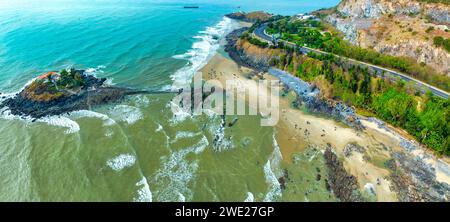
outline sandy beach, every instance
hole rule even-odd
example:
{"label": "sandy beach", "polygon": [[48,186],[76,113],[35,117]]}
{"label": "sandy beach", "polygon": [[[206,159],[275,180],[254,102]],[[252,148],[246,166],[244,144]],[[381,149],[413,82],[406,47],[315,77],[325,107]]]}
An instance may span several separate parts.
{"label": "sandy beach", "polygon": [[[307,146],[314,145],[323,148],[329,146],[333,147],[336,153],[342,160],[347,171],[356,177],[362,192],[368,187],[374,187],[377,201],[396,201],[397,197],[388,179],[390,172],[383,164],[391,158],[392,151],[405,152],[404,148],[399,145],[400,141],[395,130],[387,130],[380,128],[377,124],[363,119],[363,123],[366,128],[363,132],[358,131],[332,119],[314,114],[310,114],[291,106],[292,99],[295,95],[291,94],[283,97],[278,95],[269,94],[264,90],[258,90],[256,79],[262,78],[269,80],[277,80],[267,73],[258,73],[253,70],[239,66],[233,61],[217,53],[201,71],[204,80],[218,80],[223,86],[227,80],[233,79],[238,81],[244,87],[248,88],[250,93],[263,93],[267,96],[279,97],[280,111],[280,120],[276,125],[276,139],[280,147],[284,164],[290,164],[293,154],[304,151]],[[429,158],[428,162],[433,166],[444,165],[448,166],[448,158],[440,159],[436,158],[426,150],[421,149],[415,151],[415,155],[420,156],[427,154]],[[447,172],[435,166],[437,181],[450,183],[450,178]],[[350,156],[345,154],[345,147],[350,144],[356,144],[364,149],[364,152],[352,152]],[[248,96],[238,95],[240,99],[247,100]]]}

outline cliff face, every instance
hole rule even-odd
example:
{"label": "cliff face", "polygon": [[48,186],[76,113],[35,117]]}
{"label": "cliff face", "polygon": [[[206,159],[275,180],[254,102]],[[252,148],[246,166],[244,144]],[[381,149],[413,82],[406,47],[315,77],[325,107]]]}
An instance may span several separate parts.
{"label": "cliff face", "polygon": [[449,7],[443,4],[423,3],[413,0],[343,0],[338,6],[338,11],[344,16],[354,17],[361,18],[379,18],[386,14],[403,15],[418,14],[422,13],[426,16],[430,16],[435,22],[440,23],[450,23],[450,18],[448,8]]}
{"label": "cliff face", "polygon": [[261,48],[252,44],[245,40],[239,39],[236,44],[236,49],[244,53],[240,56],[246,57],[249,60],[256,64],[260,64],[266,66],[269,64],[270,59],[275,58],[279,58],[279,56],[282,52],[281,50],[277,49],[265,48]]}
{"label": "cliff face", "polygon": [[440,36],[446,39],[450,37],[450,32],[446,31],[450,25],[450,5],[430,3],[424,3],[414,0],[343,0],[337,7],[335,12],[328,16],[326,20],[344,34],[345,38],[353,44],[368,48],[372,48],[380,52],[396,56],[405,56],[414,58],[419,63],[424,63],[429,65],[436,69],[437,71],[446,75],[450,75],[450,54],[443,48],[434,46],[433,41],[433,37]]}

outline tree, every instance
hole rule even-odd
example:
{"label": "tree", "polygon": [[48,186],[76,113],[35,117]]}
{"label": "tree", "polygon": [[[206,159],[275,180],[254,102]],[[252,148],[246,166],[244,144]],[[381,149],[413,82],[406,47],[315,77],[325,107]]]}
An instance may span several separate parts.
{"label": "tree", "polygon": [[443,45],[444,43],[444,38],[440,36],[437,36],[433,38],[433,44],[437,47],[439,47]]}

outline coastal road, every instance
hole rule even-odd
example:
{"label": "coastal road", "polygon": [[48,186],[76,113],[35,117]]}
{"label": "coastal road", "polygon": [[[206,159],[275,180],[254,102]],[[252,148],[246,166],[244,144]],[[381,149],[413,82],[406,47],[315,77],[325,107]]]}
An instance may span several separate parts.
{"label": "coastal road", "polygon": [[[410,82],[415,82],[418,87],[424,92],[428,88],[433,94],[437,96],[446,99],[450,97],[450,93],[433,86],[414,78],[407,75],[394,70],[389,69],[379,66],[356,60],[349,58],[333,54],[323,51],[303,46],[299,46],[294,43],[282,40],[278,40],[283,42],[286,45],[292,48],[300,48],[300,51],[305,54],[312,51],[316,53],[323,54],[330,54],[334,56],[350,62],[354,64],[367,67],[375,71],[379,76],[383,72],[389,75],[394,78],[398,77],[405,81]],[[272,37],[268,35],[265,31],[267,25],[263,24],[254,30],[253,35],[255,37],[272,45]]]}

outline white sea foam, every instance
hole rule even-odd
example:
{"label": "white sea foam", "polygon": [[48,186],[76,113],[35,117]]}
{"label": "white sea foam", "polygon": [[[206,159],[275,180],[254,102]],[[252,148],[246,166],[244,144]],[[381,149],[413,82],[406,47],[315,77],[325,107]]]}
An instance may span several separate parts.
{"label": "white sea foam", "polygon": [[178,142],[178,140],[183,139],[189,138],[191,139],[202,134],[202,132],[198,132],[182,131],[178,131],[175,136],[175,138],[171,141],[169,142],[172,144]]}
{"label": "white sea foam", "polygon": [[282,196],[281,188],[280,184],[272,170],[270,160],[268,160],[264,167],[264,173],[266,180],[267,183],[269,187],[269,191],[266,194],[264,198],[264,202],[271,202]]}
{"label": "white sea foam", "polygon": [[11,120],[21,120],[27,123],[31,123],[33,119],[32,117],[28,116],[23,116],[13,115],[8,107],[2,107],[4,108],[0,109],[0,115],[2,119]]}
{"label": "white sea foam", "polygon": [[281,176],[282,173],[280,167],[279,169],[282,158],[282,155],[278,144],[275,137],[275,132],[272,137],[273,141],[273,147],[274,149],[270,158],[267,162],[264,167],[264,173],[269,189],[264,199],[265,202],[269,202],[273,201],[282,196],[281,187],[281,186],[277,178]]}
{"label": "white sea foam", "polygon": [[136,186],[140,188],[138,189],[137,193],[137,197],[135,198],[134,199],[135,202],[152,202],[152,194],[148,183],[146,177],[145,179],[145,175],[140,181],[136,183]]}
{"label": "white sea foam", "polygon": [[194,152],[194,153],[198,154],[202,153],[209,144],[209,142],[207,138],[203,135],[202,139],[196,144],[192,147],[191,148]]}
{"label": "white sea foam", "polygon": [[176,134],[176,139],[184,138],[193,137],[197,135],[198,135],[198,133],[186,131],[178,131]]}
{"label": "white sea foam", "polygon": [[159,90],[164,91],[168,91],[172,89],[172,86],[170,85],[166,85],[160,88],[162,89]]}
{"label": "white sea foam", "polygon": [[[283,157],[282,156],[282,152],[281,154],[280,148],[276,139],[275,134],[274,132],[273,135],[272,140],[273,144],[273,148],[274,148],[271,158],[271,166],[274,168],[278,169],[280,165],[280,163]],[[281,174],[280,170],[275,170],[276,172],[276,176],[282,176],[278,174]]]}
{"label": "white sea foam", "polygon": [[108,160],[106,164],[112,169],[115,171],[120,171],[124,169],[125,168],[130,167],[134,165],[136,161],[136,157],[134,155],[130,154],[120,154],[120,155],[112,159]]}
{"label": "white sea foam", "polygon": [[[68,115],[63,115],[59,116],[49,116],[40,118],[35,121],[39,123],[44,123],[53,126],[67,128],[65,131],[66,134],[77,133],[80,129],[80,127],[77,122],[68,118]],[[22,121],[28,125],[32,124],[34,119],[35,118],[33,118],[29,116],[25,116],[13,115],[9,109],[5,107],[0,110],[0,116],[2,119],[13,120],[17,120]]]}
{"label": "white sea foam", "polygon": [[178,202],[186,202],[186,198],[182,193],[178,193]]}
{"label": "white sea foam", "polygon": [[[161,186],[156,190],[159,201],[184,201],[191,198],[192,196],[191,190],[187,187],[188,183],[195,177],[195,173],[198,168],[198,163],[196,160],[189,162],[186,159],[186,155],[193,151],[190,149],[183,149],[185,150],[176,151],[172,152],[170,156],[162,158],[163,164],[162,168],[159,169],[156,174],[152,179]],[[163,184],[159,183],[163,182]]]}
{"label": "white sea foam", "polygon": [[156,132],[160,132],[165,136],[166,140],[166,144],[165,144],[168,149],[169,147],[170,141],[170,137],[169,137],[161,124],[158,124],[158,126],[156,130],[154,131]]}
{"label": "white sea foam", "polygon": [[188,118],[191,118],[191,114],[177,104],[172,101],[170,101],[167,105],[166,107],[170,109],[171,108],[173,113],[173,117],[170,120],[171,125],[175,125],[181,122],[182,122]]}
{"label": "white sea foam", "polygon": [[131,106],[125,105],[117,105],[111,109],[109,113],[111,117],[117,120],[118,121],[126,122],[129,124],[133,124],[137,122],[139,120],[143,119],[143,114],[140,110],[139,108]]}
{"label": "white sea foam", "polygon": [[138,95],[133,97],[134,99],[135,104],[139,107],[147,107],[150,103],[150,102],[149,98],[145,95]]}
{"label": "white sea foam", "polygon": [[[219,23],[212,27],[207,27],[204,31],[200,31],[196,36],[192,38],[199,40],[192,44],[192,48],[183,54],[173,56],[173,58],[186,60],[188,61],[185,66],[178,70],[170,76],[173,82],[171,88],[173,90],[177,90],[189,86],[193,76],[198,71],[213,57],[220,46],[220,39],[233,30],[238,24],[237,22],[231,19],[224,17]],[[188,112],[187,112],[171,101],[169,105],[174,113],[174,116],[171,121],[173,125],[183,121],[192,115]]]}
{"label": "white sea foam", "polygon": [[374,185],[371,183],[366,183],[364,186],[364,190],[369,194],[373,196],[376,196],[376,193]]}
{"label": "white sea foam", "polygon": [[[66,134],[77,133],[80,129],[80,125],[74,120],[81,118],[95,118],[103,120],[103,126],[111,126],[117,123],[108,116],[104,114],[88,110],[80,110],[78,111],[73,111],[67,114],[56,116],[49,116],[36,119],[36,122],[41,123],[45,123],[49,125],[58,127],[69,128],[65,132]],[[28,125],[33,123],[33,118],[29,116],[25,116],[13,115],[8,108],[4,108],[0,110],[1,118],[5,119],[14,120],[19,120],[24,121]]]}
{"label": "white sea foam", "polygon": [[183,202],[192,198],[192,192],[187,186],[194,178],[198,168],[198,160],[188,161],[186,157],[187,155],[192,153],[197,155],[203,152],[209,143],[205,135],[201,140],[192,146],[181,150],[171,152],[170,156],[161,158],[163,163],[162,167],[157,172],[153,179],[157,183],[165,182],[157,192],[159,200],[164,201],[174,201]]}
{"label": "white sea foam", "polygon": [[233,138],[231,136],[227,137],[225,137],[225,126],[226,124],[224,119],[220,116],[216,116],[216,118],[220,118],[220,124],[215,124],[211,126],[214,126],[214,128],[210,128],[215,130],[213,134],[214,136],[213,148],[215,152],[220,152],[232,149],[234,148]]}
{"label": "white sea foam", "polygon": [[70,113],[69,114],[70,117],[75,118],[96,118],[100,119],[104,121],[104,126],[110,126],[116,124],[116,122],[107,115],[89,110],[80,110],[78,111],[74,111]]}
{"label": "white sea foam", "polygon": [[115,79],[111,78],[107,78],[105,82],[102,84],[106,86],[112,86],[116,84],[112,81]]}
{"label": "white sea foam", "polygon": [[97,74],[100,73],[104,73],[103,69],[107,68],[105,67],[107,66],[100,65],[95,68],[89,68],[85,70],[85,74],[95,76],[95,78]]}
{"label": "white sea foam", "polygon": [[198,41],[194,42],[190,50],[183,54],[173,56],[173,58],[180,59],[184,59],[188,60],[187,65],[174,73],[171,77],[173,81],[172,89],[176,90],[183,87],[190,83],[193,76],[197,71],[201,69],[216,52],[220,45],[220,38],[222,38],[236,27],[238,23],[226,17],[224,17],[219,23],[212,27],[207,27],[205,31],[200,31],[199,34],[193,37],[194,39],[198,39]]}
{"label": "white sea foam", "polygon": [[157,132],[159,132],[163,130],[163,129],[162,125],[158,124],[158,128],[154,131]]}
{"label": "white sea foam", "polygon": [[77,132],[80,130],[80,127],[77,122],[74,121],[65,116],[51,116],[49,117],[44,117],[37,120],[37,122],[40,122],[45,123],[49,125],[67,128],[65,131],[66,134],[69,134]]}
{"label": "white sea foam", "polygon": [[[32,78],[34,79],[29,80],[23,87],[16,92],[8,93],[3,93],[1,96],[0,101],[1,102],[5,100],[13,97],[17,95],[22,91],[29,85],[36,80],[36,78]],[[10,113],[8,108],[2,108],[2,110],[0,110],[1,116],[3,118],[8,119],[12,119],[13,117],[11,116],[14,116]],[[14,119],[23,119],[25,119],[21,117],[23,116],[17,116],[17,118],[15,116]]]}
{"label": "white sea foam", "polygon": [[249,192],[247,192],[247,196],[245,200],[243,201],[246,202],[254,202],[254,197],[253,193]]}
{"label": "white sea foam", "polygon": [[203,114],[204,114],[210,118],[214,118],[218,116],[218,115],[214,110],[208,109],[203,109]]}
{"label": "white sea foam", "polygon": [[175,138],[173,142],[175,142],[180,139],[187,138],[191,138],[197,136],[201,134],[201,132],[197,132],[196,134],[196,132],[182,131],[178,131],[176,134]]}

